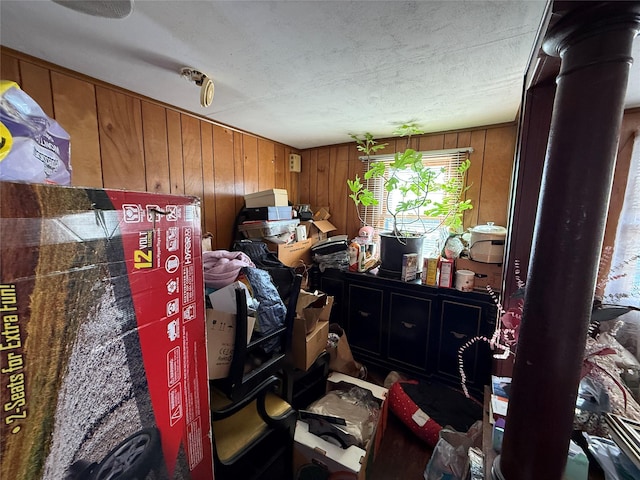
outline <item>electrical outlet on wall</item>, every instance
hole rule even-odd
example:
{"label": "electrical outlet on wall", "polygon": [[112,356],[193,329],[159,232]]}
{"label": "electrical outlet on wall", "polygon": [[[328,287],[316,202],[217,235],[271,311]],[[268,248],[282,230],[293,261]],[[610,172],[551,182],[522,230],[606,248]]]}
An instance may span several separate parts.
{"label": "electrical outlet on wall", "polygon": [[294,172],[299,173],[301,172],[301,156],[297,154],[290,154],[289,157],[289,168],[290,172]]}

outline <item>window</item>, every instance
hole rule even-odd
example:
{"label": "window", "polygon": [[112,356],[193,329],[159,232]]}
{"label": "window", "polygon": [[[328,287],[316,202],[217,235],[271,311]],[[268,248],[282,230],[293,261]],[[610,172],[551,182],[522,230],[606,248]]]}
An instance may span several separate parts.
{"label": "window", "polygon": [[[378,205],[360,207],[361,218],[365,223],[374,227],[378,231],[392,231],[393,218],[389,211],[393,211],[396,205],[401,199],[401,193],[395,190],[387,196],[384,188],[385,178],[372,178],[366,182],[366,188],[373,192],[374,197],[378,200]],[[399,230],[425,234],[425,239],[423,247],[423,254],[427,255],[440,250],[443,242],[448,236],[448,229],[441,226],[445,219],[438,217],[426,216],[423,211],[414,210],[397,218]],[[469,148],[427,151],[421,152],[423,164],[433,171],[438,177],[438,182],[443,182],[451,178],[459,179],[460,191],[449,196],[456,201],[464,186],[464,179],[457,168],[466,160],[473,149]],[[387,166],[387,172],[390,172],[390,165],[394,160],[394,154],[372,156],[368,158],[362,157],[365,172],[373,162],[384,162]],[[428,198],[433,202],[443,202],[447,200],[443,191],[429,193]],[[415,199],[417,197],[409,193],[404,201]],[[410,172],[399,172],[398,176],[410,175]]]}
{"label": "window", "polygon": [[611,261],[612,268],[611,277],[607,282],[605,293],[605,299],[610,303],[618,303],[640,307],[640,172],[640,130],[636,132],[625,193],[624,201],[617,228],[615,244]]}
{"label": "window", "polygon": [[[611,259],[611,268],[605,288],[603,303],[629,306],[640,308],[640,130],[636,131],[623,205],[618,222],[613,253]],[[640,311],[632,311],[619,318],[625,322],[616,336],[617,340],[640,360]]]}

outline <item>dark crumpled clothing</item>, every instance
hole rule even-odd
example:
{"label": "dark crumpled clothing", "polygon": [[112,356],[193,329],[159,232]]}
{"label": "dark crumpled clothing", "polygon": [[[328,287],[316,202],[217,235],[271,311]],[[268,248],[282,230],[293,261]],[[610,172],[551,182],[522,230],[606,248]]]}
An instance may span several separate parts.
{"label": "dark crumpled clothing", "polygon": [[256,267],[266,270],[270,274],[274,284],[281,298],[286,300],[293,293],[291,289],[295,275],[294,269],[285,265],[280,261],[275,253],[269,251],[265,243],[257,240],[243,240],[234,242],[233,250],[240,251],[249,257]]}
{"label": "dark crumpled clothing", "polygon": [[[257,319],[262,335],[267,335],[282,327],[285,323],[286,312],[286,308],[279,295],[268,272],[259,268],[245,267],[241,270],[247,278],[251,286],[254,298],[259,301],[259,305],[257,309]],[[281,342],[279,336],[266,342],[264,346],[265,352],[269,353],[278,350]]]}

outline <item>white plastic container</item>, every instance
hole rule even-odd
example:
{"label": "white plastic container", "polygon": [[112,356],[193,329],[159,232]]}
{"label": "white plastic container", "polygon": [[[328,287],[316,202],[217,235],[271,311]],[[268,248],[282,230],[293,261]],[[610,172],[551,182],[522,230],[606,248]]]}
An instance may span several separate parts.
{"label": "white plastic container", "polygon": [[475,272],[468,270],[457,270],[455,273],[455,289],[464,292],[469,292],[473,291],[474,286],[474,282]]}
{"label": "white plastic container", "polygon": [[493,222],[489,222],[485,225],[479,225],[470,229],[471,235],[469,246],[469,255],[471,259],[478,262],[499,264],[503,263],[504,245],[507,231],[505,227],[499,226],[495,226]]}

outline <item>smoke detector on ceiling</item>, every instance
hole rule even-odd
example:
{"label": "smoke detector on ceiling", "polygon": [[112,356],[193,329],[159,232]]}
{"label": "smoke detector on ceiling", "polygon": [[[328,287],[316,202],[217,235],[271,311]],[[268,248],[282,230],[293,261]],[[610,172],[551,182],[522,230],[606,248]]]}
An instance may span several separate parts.
{"label": "smoke detector on ceiling", "polygon": [[214,95],[214,83],[207,75],[199,71],[189,67],[183,67],[180,72],[182,77],[194,83],[198,86],[200,86],[200,103],[202,107],[209,107],[212,103]]}
{"label": "smoke detector on ceiling", "polygon": [[53,2],[76,11],[98,17],[113,19],[122,19],[128,17],[133,11],[133,0],[52,0]]}

